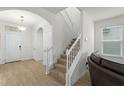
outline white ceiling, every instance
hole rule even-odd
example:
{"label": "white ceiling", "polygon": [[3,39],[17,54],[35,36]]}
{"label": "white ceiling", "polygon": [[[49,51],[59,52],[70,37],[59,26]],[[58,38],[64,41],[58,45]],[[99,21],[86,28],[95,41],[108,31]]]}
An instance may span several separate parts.
{"label": "white ceiling", "polygon": [[28,26],[32,26],[40,22],[41,18],[41,17],[37,15],[27,11],[21,10],[6,10],[4,11],[0,11],[0,20],[7,22],[11,23],[9,22],[16,24],[20,24],[21,26],[22,22],[21,24],[21,20],[20,16],[24,16],[24,20],[23,25]]}
{"label": "white ceiling", "polygon": [[[110,18],[122,15],[124,15],[124,7],[78,7],[79,10],[85,10],[94,21],[97,21]],[[44,9],[49,10],[47,11],[51,12],[55,14],[61,11],[66,8],[68,7],[44,7]]]}
{"label": "white ceiling", "polygon": [[[46,19],[44,19],[40,16],[36,14],[32,13],[32,11],[30,12],[26,10],[26,12],[22,7],[22,11],[21,9],[20,11],[21,7],[20,9],[19,7],[19,11],[17,7],[17,10],[16,8],[12,8],[11,10],[7,10],[11,8],[9,8],[5,9],[4,11],[0,11],[0,20],[3,21],[10,23],[18,24],[22,23],[21,22],[20,16],[24,16],[24,21],[23,25],[28,26],[33,26],[37,24],[42,21],[42,22]],[[47,12],[48,12],[50,13],[46,13],[49,15],[44,16],[46,17],[49,16],[47,17],[52,18],[50,17],[51,15],[48,14],[51,13],[53,14],[53,15],[57,13],[66,8],[67,7],[45,7],[33,8],[33,7],[29,9],[34,9],[38,11],[42,11],[41,12],[42,15]],[[2,9],[1,7],[0,9]]]}
{"label": "white ceiling", "polygon": [[[32,26],[39,23],[39,22],[43,20],[41,17],[33,13],[27,11],[21,10],[7,10],[3,11],[0,11],[0,20],[2,20],[8,22],[14,23],[16,24],[20,24],[20,16],[24,16],[24,25],[31,26]],[[78,9],[82,11],[83,10],[85,10],[94,21],[97,21],[109,18],[115,17],[117,16],[124,15],[124,7],[78,7]],[[44,7],[41,9],[43,9],[55,14],[66,8],[67,7]]]}
{"label": "white ceiling", "polygon": [[61,11],[67,7],[42,7],[45,9],[55,14]]}
{"label": "white ceiling", "polygon": [[122,15],[124,15],[124,7],[83,7],[78,9],[83,10],[84,9],[94,21],[97,21],[110,18]]}

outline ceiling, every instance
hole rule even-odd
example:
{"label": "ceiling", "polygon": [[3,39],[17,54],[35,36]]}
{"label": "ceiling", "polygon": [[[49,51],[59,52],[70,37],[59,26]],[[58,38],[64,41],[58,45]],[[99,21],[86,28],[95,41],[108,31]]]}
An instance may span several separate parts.
{"label": "ceiling", "polygon": [[[0,20],[5,22],[17,24],[21,24],[21,20],[20,16],[24,16],[24,21],[23,25],[28,26],[33,26],[37,24],[42,21],[43,22],[45,20],[47,19],[44,19],[40,16],[39,15],[41,14],[36,15],[38,14],[32,13],[33,9],[34,9],[36,13],[40,11],[42,11],[39,13],[41,13],[44,18],[44,14],[45,16],[45,18],[48,17],[50,18],[47,18],[51,20],[51,16],[61,11],[67,7],[44,7],[34,8],[32,7],[28,9],[26,7],[27,10],[24,10],[25,8],[24,9],[22,8],[7,8],[2,10],[2,8],[0,8],[1,12],[0,10]],[[30,9],[30,13],[29,11]],[[10,9],[12,10],[9,10]]]}
{"label": "ceiling", "polygon": [[[40,22],[38,21],[41,20],[41,19],[42,18],[37,15],[33,13],[27,11],[21,10],[4,10],[6,11],[1,11],[0,14],[0,20],[6,22],[11,23],[9,22],[16,24],[17,24],[28,26],[32,26]],[[24,19],[23,25],[21,22],[21,20],[20,16],[24,16],[23,20]]]}
{"label": "ceiling", "polygon": [[45,9],[55,14],[61,11],[67,7],[42,7]]}
{"label": "ceiling", "polygon": [[[118,16],[123,15],[124,15],[124,7],[78,7],[78,8],[80,11],[85,10],[87,14],[89,14],[90,17],[95,21],[103,20],[106,19]],[[61,11],[66,8],[68,7],[44,7],[44,9],[49,10],[47,11],[51,12],[55,14]]]}
{"label": "ceiling", "polygon": [[122,15],[124,15],[124,7],[79,7],[79,10],[85,10],[94,21],[97,21],[110,18]]}
{"label": "ceiling", "polygon": [[[32,26],[39,23],[41,21],[43,21],[43,19],[39,16],[38,15],[27,11],[21,10],[6,10],[4,11],[0,11],[0,20],[2,20],[7,22],[16,23],[14,24],[19,24],[21,23],[20,18],[20,16],[24,16],[24,25],[28,26]],[[85,10],[88,15],[95,21],[97,21],[110,18],[122,15],[124,15],[124,7],[78,7],[78,8],[80,11]],[[44,9],[46,12],[46,10],[54,14],[55,14],[61,11],[67,7],[43,7],[39,9]],[[46,14],[48,15],[50,14]],[[51,16],[47,16],[49,17]]]}

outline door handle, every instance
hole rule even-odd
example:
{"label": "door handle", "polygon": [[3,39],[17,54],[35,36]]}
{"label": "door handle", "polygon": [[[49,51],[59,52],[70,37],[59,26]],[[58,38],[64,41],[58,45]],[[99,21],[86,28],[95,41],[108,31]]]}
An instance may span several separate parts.
{"label": "door handle", "polygon": [[19,45],[19,49],[21,49],[21,45]]}

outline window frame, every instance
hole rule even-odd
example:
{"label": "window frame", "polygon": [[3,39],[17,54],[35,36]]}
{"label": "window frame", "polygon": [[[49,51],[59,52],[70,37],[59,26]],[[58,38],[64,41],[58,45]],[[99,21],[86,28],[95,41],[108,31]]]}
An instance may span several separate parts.
{"label": "window frame", "polygon": [[[117,57],[123,57],[123,28],[124,30],[123,25],[117,25],[115,26],[110,26],[102,27],[101,30],[101,54],[103,55]],[[114,27],[121,27],[121,35],[120,40],[103,40],[103,29],[106,28],[113,28]],[[103,52],[103,43],[106,42],[118,42],[116,41],[120,42],[120,54],[118,55],[111,54],[107,54]]]}

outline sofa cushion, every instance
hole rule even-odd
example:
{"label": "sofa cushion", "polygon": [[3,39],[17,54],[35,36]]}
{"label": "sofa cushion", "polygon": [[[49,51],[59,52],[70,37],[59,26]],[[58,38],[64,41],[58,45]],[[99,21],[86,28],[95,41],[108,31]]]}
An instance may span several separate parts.
{"label": "sofa cushion", "polygon": [[98,64],[101,64],[101,58],[98,54],[94,53],[92,53],[90,57],[92,61]]}
{"label": "sofa cushion", "polygon": [[124,75],[124,65],[122,64],[121,64],[114,62],[104,59],[102,59],[101,64],[102,66],[111,70],[120,74]]}

